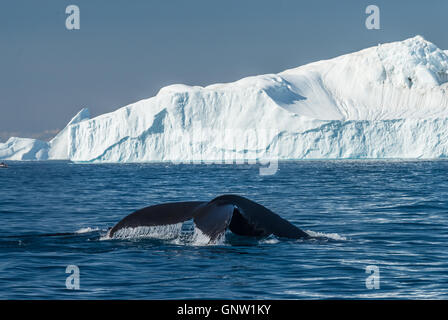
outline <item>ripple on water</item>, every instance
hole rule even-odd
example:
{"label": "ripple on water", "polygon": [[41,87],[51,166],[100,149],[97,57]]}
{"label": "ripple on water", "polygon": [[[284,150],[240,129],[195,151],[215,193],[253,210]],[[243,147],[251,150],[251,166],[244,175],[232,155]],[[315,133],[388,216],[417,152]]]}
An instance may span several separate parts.
{"label": "ripple on water", "polygon": [[[41,298],[165,299],[170,298],[272,298],[276,299],[315,298],[448,298],[448,253],[445,249],[448,238],[448,161],[367,161],[291,161],[278,163],[280,169],[275,176],[258,176],[258,166],[212,165],[173,165],[161,164],[91,165],[60,162],[12,162],[9,169],[0,172],[0,181],[7,186],[0,197],[0,299]],[[161,229],[124,230],[119,237],[106,242],[108,229],[125,216],[137,209],[160,202],[195,200],[208,200],[223,193],[237,193],[261,203],[308,232],[317,239],[294,241],[271,237],[260,239],[241,237],[228,233],[214,244],[190,222]],[[66,265],[79,265],[81,277],[81,290],[76,292],[65,290]],[[372,265],[380,269],[381,288],[373,291],[366,288],[366,267]]]}

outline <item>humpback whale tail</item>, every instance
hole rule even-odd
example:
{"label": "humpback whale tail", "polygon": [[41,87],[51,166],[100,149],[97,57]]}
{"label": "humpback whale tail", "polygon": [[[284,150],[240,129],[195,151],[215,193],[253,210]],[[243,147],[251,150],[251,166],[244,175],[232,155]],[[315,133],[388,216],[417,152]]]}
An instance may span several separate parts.
{"label": "humpback whale tail", "polygon": [[195,225],[199,230],[210,238],[211,243],[223,235],[227,229],[238,235],[260,237],[272,235],[279,237],[298,239],[311,237],[308,234],[265,207],[255,202],[243,197],[236,195],[222,195],[208,202],[200,202],[196,201],[184,202],[167,203],[150,206],[136,211],[127,216],[116,224],[109,232],[109,236],[112,237],[119,231],[128,228],[160,226],[178,224],[192,219]]}

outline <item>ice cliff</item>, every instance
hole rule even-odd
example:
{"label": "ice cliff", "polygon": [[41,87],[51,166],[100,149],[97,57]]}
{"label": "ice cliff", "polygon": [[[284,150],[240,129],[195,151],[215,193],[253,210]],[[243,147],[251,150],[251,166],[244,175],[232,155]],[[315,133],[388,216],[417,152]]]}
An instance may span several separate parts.
{"label": "ice cliff", "polygon": [[232,83],[216,84],[205,87],[180,85],[172,85],[161,89],[156,96],[123,107],[113,112],[90,119],[85,108],[50,142],[18,138],[11,138],[0,146],[0,159],[28,160],[65,159],[83,162],[132,162],[278,158],[286,159],[351,158],[442,158],[448,156],[448,53],[419,36],[399,42],[388,43],[331,59],[313,63],[279,73],[248,77]]}

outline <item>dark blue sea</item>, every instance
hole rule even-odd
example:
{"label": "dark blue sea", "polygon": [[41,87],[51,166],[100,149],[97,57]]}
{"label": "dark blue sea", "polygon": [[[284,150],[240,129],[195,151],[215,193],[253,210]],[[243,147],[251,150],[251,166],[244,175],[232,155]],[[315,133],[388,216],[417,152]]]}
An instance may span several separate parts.
{"label": "dark blue sea", "polygon": [[[65,162],[9,162],[9,169],[0,169],[0,299],[185,299],[189,298],[268,299],[343,299],[400,298],[448,299],[448,161],[354,161],[315,161],[281,162],[276,175],[260,177],[258,165],[94,164],[77,164]],[[243,195],[262,204],[317,238],[310,240],[290,240],[274,238],[254,239],[227,234],[223,242],[211,245],[192,240],[188,226],[179,233],[158,234],[151,237],[114,240],[105,238],[108,228],[136,209],[162,202],[197,200],[207,201],[226,193]],[[76,275],[66,266],[77,266],[79,273],[79,289],[66,288],[67,278]]]}

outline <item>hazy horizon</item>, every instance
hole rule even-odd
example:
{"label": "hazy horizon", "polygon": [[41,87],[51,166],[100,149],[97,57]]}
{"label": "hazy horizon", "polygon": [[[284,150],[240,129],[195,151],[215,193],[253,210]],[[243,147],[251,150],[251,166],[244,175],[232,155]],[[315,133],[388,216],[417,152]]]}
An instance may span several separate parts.
{"label": "hazy horizon", "polygon": [[[440,0],[430,4],[399,1],[349,1],[342,3],[321,0],[312,2],[286,1],[229,1],[223,2],[199,0],[190,2],[178,1],[135,1],[131,3],[124,1],[62,1],[52,0],[37,2],[19,0],[5,2],[0,13],[1,51],[1,96],[0,141],[4,141],[10,136],[32,137],[47,140],[65,125],[82,107],[88,107],[93,117],[156,94],[162,86],[177,83],[206,86],[213,83],[234,81],[247,76],[269,73],[277,73],[290,68],[356,51],[382,43],[403,40],[419,34],[442,49],[448,50],[448,41],[442,23],[448,10],[448,2]],[[365,26],[365,8],[372,3],[380,7],[381,13],[381,30],[367,30]],[[65,26],[65,8],[72,3],[80,7],[81,29],[68,31]]]}

